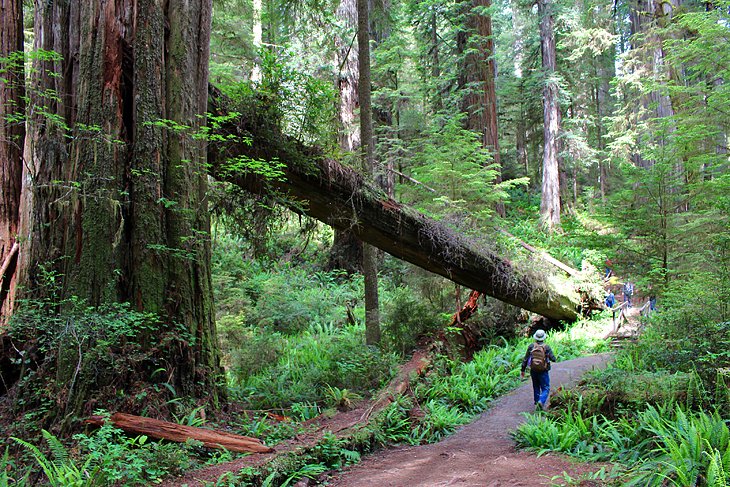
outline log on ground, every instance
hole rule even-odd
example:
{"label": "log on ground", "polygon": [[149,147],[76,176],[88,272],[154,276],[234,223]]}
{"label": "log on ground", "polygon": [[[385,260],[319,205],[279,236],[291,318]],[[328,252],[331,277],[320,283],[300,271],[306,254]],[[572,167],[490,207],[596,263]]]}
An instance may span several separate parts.
{"label": "log on ground", "polygon": [[[199,441],[206,447],[210,448],[223,449],[234,452],[245,453],[269,453],[275,450],[266,446],[258,439],[234,434],[178,424],[124,413],[113,413],[109,419],[114,426],[128,433],[139,435],[146,435],[150,437],[182,443],[190,439]],[[101,416],[92,416],[84,422],[101,427],[105,422],[105,418]]]}

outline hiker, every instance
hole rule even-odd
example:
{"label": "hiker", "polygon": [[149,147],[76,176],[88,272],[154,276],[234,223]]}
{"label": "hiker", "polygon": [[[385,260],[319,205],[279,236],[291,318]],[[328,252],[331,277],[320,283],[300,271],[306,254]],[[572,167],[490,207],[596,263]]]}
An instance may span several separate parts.
{"label": "hiker", "polygon": [[624,285],[623,287],[624,301],[627,302],[627,307],[630,308],[632,307],[631,299],[634,293],[634,285],[629,279]]}
{"label": "hiker", "polygon": [[536,331],[533,337],[536,341],[529,345],[521,366],[521,378],[524,379],[525,375],[525,370],[529,364],[533,388],[534,402],[536,407],[545,410],[550,390],[550,382],[549,371],[551,367],[551,362],[557,362],[554,354],[549,345],[544,344],[546,336],[545,331],[540,329]]}
{"label": "hiker", "polygon": [[610,278],[613,273],[612,268],[612,262],[610,259],[606,259],[605,264],[605,273],[604,280],[606,280]]}
{"label": "hiker", "polygon": [[649,294],[649,311],[652,312],[656,311],[656,303],[657,299],[656,294],[653,290],[653,288],[652,284],[649,284],[648,288]]}
{"label": "hiker", "polygon": [[616,304],[615,296],[611,290],[609,290],[609,292],[605,299],[605,305],[610,309]]}

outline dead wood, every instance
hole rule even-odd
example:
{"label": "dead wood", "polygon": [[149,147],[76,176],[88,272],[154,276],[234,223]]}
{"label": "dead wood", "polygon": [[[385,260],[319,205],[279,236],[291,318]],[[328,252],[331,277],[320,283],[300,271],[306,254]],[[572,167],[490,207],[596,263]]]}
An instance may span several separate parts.
{"label": "dead wood", "polygon": [[[366,181],[354,170],[326,157],[318,150],[296,142],[282,134],[266,117],[266,111],[252,110],[249,115],[238,117],[235,124],[225,127],[227,141],[209,145],[209,164],[211,176],[255,193],[276,193],[287,196],[282,202],[295,211],[306,214],[335,228],[351,230],[358,238],[399,258],[465,286],[554,320],[574,321],[578,316],[580,297],[570,282],[520,269],[488,248],[482,247],[445,225],[427,217],[395,201]],[[263,161],[281,163],[282,177],[265,179],[255,168]],[[210,111],[223,115],[227,110],[214,105]]]}
{"label": "dead wood", "polygon": [[[109,419],[115,427],[119,428],[128,433],[147,436],[181,443],[191,439],[202,442],[203,445],[209,448],[223,449],[235,452],[248,453],[270,453],[275,449],[263,445],[259,439],[234,434],[178,424],[124,413],[113,413]],[[105,418],[101,416],[91,416],[84,423],[101,426],[105,423]]]}
{"label": "dead wood", "polygon": [[421,376],[431,364],[431,357],[429,352],[424,350],[417,350],[409,361],[401,367],[400,371],[380,393],[373,403],[361,417],[360,422],[366,423],[372,414],[380,411],[389,405],[409,388],[412,378]]}
{"label": "dead wood", "polygon": [[503,229],[498,229],[499,232],[515,240],[524,248],[530,252],[542,257],[544,260],[562,270],[567,274],[574,277],[579,275],[579,271],[550,256],[547,252],[539,250]]}

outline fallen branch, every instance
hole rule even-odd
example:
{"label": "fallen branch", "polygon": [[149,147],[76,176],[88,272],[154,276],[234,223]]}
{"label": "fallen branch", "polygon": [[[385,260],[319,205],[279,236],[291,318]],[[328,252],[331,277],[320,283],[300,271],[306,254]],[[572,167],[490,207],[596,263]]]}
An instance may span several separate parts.
{"label": "fallen branch", "polygon": [[423,374],[426,369],[430,366],[431,362],[430,354],[426,351],[422,350],[417,350],[409,361],[401,369],[395,378],[393,378],[386,388],[382,390],[371,406],[360,418],[360,422],[366,423],[371,415],[378,412],[386,407],[407,390],[410,385],[412,376],[418,377]]}
{"label": "fallen branch", "polygon": [[554,258],[544,251],[539,250],[532,246],[510,233],[500,227],[499,232],[507,236],[516,240],[525,249],[540,256],[549,263],[557,267],[565,272],[572,277],[578,276],[579,271],[568,266],[562,262]]}
{"label": "fallen branch", "polygon": [[[122,413],[113,413],[109,419],[114,426],[132,434],[143,434],[154,438],[167,440],[182,443],[190,439],[202,442],[203,445],[209,448],[224,449],[229,451],[245,453],[270,453],[275,449],[263,445],[259,439],[201,428],[189,426],[143,417]],[[106,418],[102,416],[92,416],[84,422],[92,425],[101,426],[106,422]]]}
{"label": "fallen branch", "polygon": [[19,245],[16,241],[11,248],[10,252],[6,256],[3,263],[0,267],[0,284],[4,280],[5,274],[13,259],[19,250]]}

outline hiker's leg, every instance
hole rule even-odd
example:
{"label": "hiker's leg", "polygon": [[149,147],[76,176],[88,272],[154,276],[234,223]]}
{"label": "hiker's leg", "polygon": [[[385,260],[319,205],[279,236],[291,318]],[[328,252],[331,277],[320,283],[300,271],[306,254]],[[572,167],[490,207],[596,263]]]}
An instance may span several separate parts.
{"label": "hiker's leg", "polygon": [[550,390],[550,381],[549,372],[546,371],[541,374],[540,381],[540,390],[541,388],[540,395],[538,401],[544,405],[546,405],[549,396]]}
{"label": "hiker's leg", "polygon": [[530,370],[531,381],[532,379],[533,393],[534,399],[533,403],[537,403],[539,400],[541,389],[541,382],[539,374]]}

